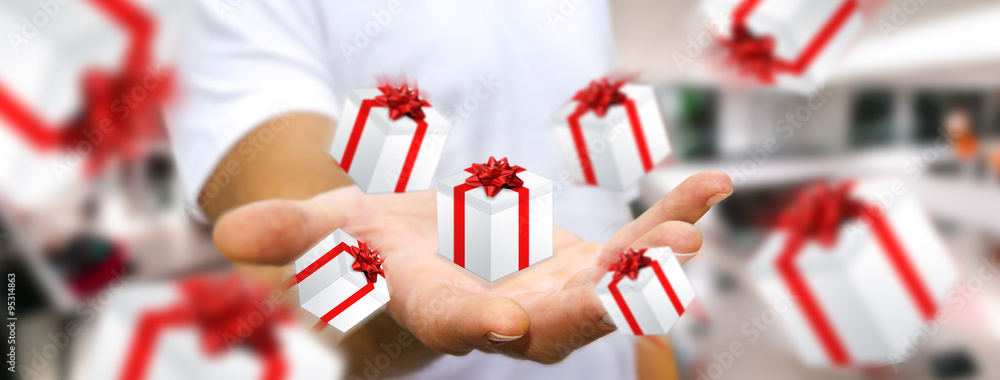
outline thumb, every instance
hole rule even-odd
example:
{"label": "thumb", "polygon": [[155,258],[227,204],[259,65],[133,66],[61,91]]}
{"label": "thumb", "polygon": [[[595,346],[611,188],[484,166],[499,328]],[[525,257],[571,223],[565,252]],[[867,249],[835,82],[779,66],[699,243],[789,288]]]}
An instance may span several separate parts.
{"label": "thumb", "polygon": [[[517,357],[529,359],[545,364],[552,364],[563,360],[571,353],[615,330],[615,326],[606,315],[604,306],[592,287],[582,286],[549,294],[545,294],[527,302],[525,307],[532,316],[532,329],[524,338],[509,343],[502,347],[504,351]],[[531,297],[529,293],[524,297]]]}
{"label": "thumb", "polygon": [[418,337],[425,346],[437,352],[454,355],[463,355],[471,351],[520,338],[528,331],[530,324],[528,313],[514,300],[500,296],[488,296],[465,291],[442,283],[433,284],[427,283],[413,289],[417,294],[409,300],[399,303],[389,303],[390,308],[403,308],[393,315],[405,315],[405,320],[400,322]]}
{"label": "thumb", "polygon": [[217,221],[213,231],[213,239],[220,252],[232,261],[262,264],[285,265],[331,232],[344,224],[345,217],[356,203],[354,199],[358,197],[359,192],[356,187],[346,187],[305,201],[285,200],[268,200],[251,203],[229,211]]}

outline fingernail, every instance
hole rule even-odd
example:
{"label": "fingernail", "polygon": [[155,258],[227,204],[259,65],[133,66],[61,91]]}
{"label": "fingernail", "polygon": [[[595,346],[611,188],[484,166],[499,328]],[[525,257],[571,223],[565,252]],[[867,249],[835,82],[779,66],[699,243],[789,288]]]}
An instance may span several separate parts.
{"label": "fingernail", "polygon": [[602,317],[600,322],[609,327],[616,327],[615,323],[614,322],[609,313],[605,313]]}
{"label": "fingernail", "polygon": [[499,343],[511,341],[515,340],[522,337],[524,335],[519,335],[513,336],[498,334],[494,332],[488,332],[483,336],[488,340],[495,343]]}
{"label": "fingernail", "polygon": [[713,196],[707,201],[706,205],[707,207],[711,207],[717,204],[731,195],[731,193],[727,194],[728,193],[717,193],[717,194]]}

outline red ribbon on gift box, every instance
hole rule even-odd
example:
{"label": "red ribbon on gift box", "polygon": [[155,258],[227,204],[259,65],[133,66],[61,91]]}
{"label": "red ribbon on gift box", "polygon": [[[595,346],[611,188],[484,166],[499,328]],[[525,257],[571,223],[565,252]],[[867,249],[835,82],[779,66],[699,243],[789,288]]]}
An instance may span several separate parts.
{"label": "red ribbon on gift box", "polygon": [[849,196],[854,182],[844,182],[834,190],[824,183],[815,184],[812,188],[798,194],[797,199],[779,219],[779,228],[788,230],[789,237],[775,264],[780,275],[789,288],[792,295],[800,298],[799,307],[833,365],[845,366],[852,362],[846,347],[837,335],[813,292],[796,266],[797,257],[803,252],[801,248],[813,238],[823,247],[829,248],[835,245],[840,224],[851,219],[863,218],[868,222],[887,259],[923,318],[927,320],[932,319],[938,307],[929,290],[921,280],[917,271],[878,205],[866,204]]}
{"label": "red ribbon on gift box", "polygon": [[419,97],[419,90],[415,88],[409,90],[408,85],[404,84],[400,87],[386,85],[378,87],[382,94],[373,99],[364,99],[360,107],[343,156],[339,163],[345,172],[349,172],[370,112],[373,107],[388,107],[390,119],[397,120],[405,116],[409,117],[417,123],[416,130],[395,187],[394,192],[399,193],[405,192],[408,181],[410,177],[428,126],[422,107],[432,107],[429,103]]}
{"label": "red ribbon on gift box", "polygon": [[140,380],[146,378],[152,362],[159,337],[170,328],[193,326],[199,327],[203,350],[209,355],[221,355],[231,341],[238,340],[254,349],[264,360],[263,380],[280,380],[288,374],[287,362],[281,355],[279,344],[275,335],[275,321],[288,321],[289,315],[277,305],[273,316],[264,316],[262,324],[251,329],[249,337],[238,330],[248,315],[260,312],[256,305],[269,299],[267,289],[234,276],[216,277],[197,277],[184,281],[178,285],[183,297],[177,304],[162,309],[146,311],[140,317],[120,375],[121,380]]}
{"label": "red ribbon on gift box", "polygon": [[774,54],[775,39],[769,36],[754,36],[747,26],[747,20],[749,16],[763,0],[745,0],[733,11],[732,39],[720,38],[720,43],[730,51],[730,56],[727,62],[739,66],[741,73],[754,75],[761,83],[770,84],[774,83],[776,73],[788,73],[797,76],[803,74],[815,59],[824,49],[859,6],[856,0],[844,0],[832,16],[806,46],[794,61],[789,61],[777,58]]}
{"label": "red ribbon on gift box", "polygon": [[[143,86],[143,72],[134,73],[128,72],[117,75],[95,70],[88,73],[84,81],[84,92],[87,104],[85,109],[60,135],[61,145],[71,148],[95,135],[104,137],[102,142],[94,144],[84,171],[85,175],[92,175],[98,172],[111,156],[118,155],[129,163],[140,157],[142,142],[154,141],[160,137],[159,120],[157,105],[168,98],[172,89],[170,85],[170,78],[160,79],[161,83],[150,89]],[[145,94],[141,102],[131,96],[132,90],[142,88]],[[124,119],[111,111],[121,109],[129,105],[128,112]],[[114,129],[106,133],[109,124]]]}
{"label": "red ribbon on gift box", "polygon": [[588,185],[597,185],[597,180],[589,154],[586,141],[579,120],[588,112],[593,111],[597,117],[603,118],[611,106],[620,105],[624,106],[631,126],[644,172],[648,172],[652,169],[653,164],[637,109],[634,101],[621,92],[620,88],[626,84],[624,81],[612,82],[607,78],[603,78],[598,81],[592,81],[588,87],[579,91],[572,100],[578,102],[577,108],[569,115],[567,120],[585,181]]}
{"label": "red ribbon on gift box", "polygon": [[526,170],[516,165],[510,166],[506,157],[498,160],[491,156],[487,163],[479,164],[475,163],[464,171],[474,174],[466,179],[465,183],[455,186],[453,191],[454,205],[454,250],[453,261],[458,265],[465,268],[465,193],[470,190],[482,187],[487,196],[492,198],[504,188],[518,192],[518,270],[526,269],[530,265],[529,237],[529,209],[530,189],[523,187],[523,182],[516,174]]}
{"label": "red ribbon on gift box", "polygon": [[632,280],[637,279],[640,269],[648,267],[652,269],[671,302],[678,316],[682,315],[686,310],[658,262],[645,256],[647,249],[635,250],[631,248],[619,254],[619,260],[612,265],[609,271],[614,273],[612,280],[608,286],[611,293],[634,335],[644,335],[638,322],[632,313],[618,287],[619,282],[626,277]]}
{"label": "red ribbon on gift box", "polygon": [[379,275],[385,278],[384,270],[381,266],[383,262],[379,255],[379,250],[371,250],[364,242],[359,242],[358,246],[349,246],[346,242],[341,242],[294,276],[295,284],[299,284],[311,275],[341,254],[346,252],[356,260],[352,265],[352,269],[363,273],[366,278],[366,284],[350,296],[321,317],[321,321],[314,326],[314,331],[320,331],[333,319],[372,291]]}
{"label": "red ribbon on gift box", "polygon": [[[46,151],[60,147],[76,149],[77,144],[94,135],[103,136],[101,143],[91,143],[92,149],[84,171],[85,176],[95,175],[102,168],[109,157],[117,155],[130,162],[139,156],[139,143],[143,140],[154,140],[160,137],[157,117],[154,113],[155,105],[168,96],[170,77],[150,91],[141,102],[130,96],[132,90],[142,86],[142,75],[149,63],[151,42],[156,25],[150,16],[127,0],[90,0],[94,4],[130,33],[130,43],[124,58],[121,73],[113,76],[96,70],[87,74],[83,82],[85,103],[83,111],[66,126],[50,126],[43,119],[36,115],[11,92],[0,86],[0,115],[9,121],[15,131],[37,150]],[[122,117],[111,113],[124,108],[129,113]],[[120,105],[113,109],[118,100]],[[102,122],[108,126],[101,127]],[[127,100],[119,99],[128,96]]]}

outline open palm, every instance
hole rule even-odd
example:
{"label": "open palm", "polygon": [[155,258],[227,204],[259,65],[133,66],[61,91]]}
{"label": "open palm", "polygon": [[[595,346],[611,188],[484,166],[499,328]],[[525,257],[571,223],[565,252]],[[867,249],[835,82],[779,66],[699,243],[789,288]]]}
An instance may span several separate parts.
{"label": "open palm", "polygon": [[366,195],[354,186],[328,192],[305,201],[269,200],[243,206],[223,216],[216,225],[215,240],[221,252],[231,259],[242,262],[277,265],[287,264],[338,227],[381,250],[390,293],[389,313],[400,325],[414,333],[427,347],[442,353],[463,354],[476,349],[492,351],[545,363],[557,362],[573,351],[614,330],[592,287],[621,250],[630,247],[671,246],[676,253],[696,252],[701,246],[701,235],[693,225],[710,207],[732,192],[729,178],[721,172],[703,172],[689,178],[637,219],[624,227],[606,244],[586,242],[558,227],[554,233],[554,257],[491,284],[437,254],[436,196],[433,191],[400,194]]}

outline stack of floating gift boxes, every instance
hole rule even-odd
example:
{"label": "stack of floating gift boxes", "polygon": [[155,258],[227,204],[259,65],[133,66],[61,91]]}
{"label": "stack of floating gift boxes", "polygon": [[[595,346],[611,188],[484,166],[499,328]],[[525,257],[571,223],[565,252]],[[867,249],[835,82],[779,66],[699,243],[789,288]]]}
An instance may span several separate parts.
{"label": "stack of floating gift boxes", "polygon": [[[928,322],[948,315],[941,306],[959,275],[945,247],[913,199],[904,197],[880,209],[872,195],[880,184],[847,182],[833,185],[818,184],[801,192],[774,228],[749,268],[762,295],[771,300],[788,291],[794,304],[790,311],[779,316],[804,362],[828,366],[868,366],[903,361],[915,336]],[[171,285],[129,291],[110,307],[99,328],[111,331],[126,329],[135,334],[101,334],[100,355],[121,361],[89,371],[93,378],[172,378],[187,375],[172,371],[187,370],[202,373],[238,373],[257,378],[290,378],[338,373],[337,362],[326,349],[293,330],[287,312],[280,309],[281,291],[271,294],[243,280],[230,277],[195,277]],[[486,162],[472,163],[466,170],[441,178],[437,183],[438,246],[440,255],[491,283],[553,256],[553,182],[503,158],[489,157]],[[428,190],[450,126],[412,87],[385,86],[351,92],[330,152],[366,193],[395,193]],[[619,189],[628,188],[671,152],[655,96],[649,87],[601,79],[590,84],[554,115],[554,122],[569,169],[580,183]],[[319,318],[318,330],[328,325],[347,332],[389,302],[391,276],[384,272],[379,250],[338,229],[297,258],[289,284],[295,287],[302,308]],[[594,288],[620,333],[631,335],[666,335],[694,300],[695,292],[670,248],[626,249]],[[608,135],[619,135],[613,142],[602,140]]]}
{"label": "stack of floating gift boxes", "polygon": [[[785,328],[802,362],[815,366],[866,368],[898,363],[913,355],[920,341],[929,339],[925,325],[944,322],[951,316],[943,306],[960,275],[943,242],[912,194],[896,196],[889,202],[880,202],[876,194],[896,185],[873,178],[834,183],[817,183],[802,189],[763,242],[747,271],[767,303],[787,293],[793,301],[791,312],[778,314],[778,322]],[[872,20],[870,12],[879,9],[877,0],[702,0],[702,8],[710,22],[721,26],[713,31],[726,55],[723,74],[736,72],[737,82],[803,93],[815,90],[831,72],[840,58]]]}
{"label": "stack of floating gift boxes", "polygon": [[766,300],[772,300],[786,292],[794,302],[790,311],[779,316],[779,320],[787,330],[801,360],[812,365],[834,367],[868,367],[899,363],[914,353],[916,342],[929,338],[923,328],[929,322],[942,323],[951,316],[943,306],[959,277],[959,271],[930,221],[912,196],[903,196],[888,204],[881,203],[876,194],[890,187],[892,182],[870,181],[848,181],[832,184],[821,182],[802,189],[783,213],[751,263],[749,270],[760,293]]}
{"label": "stack of floating gift boxes", "polygon": [[[330,351],[296,328],[290,313],[281,307],[285,294],[233,275],[192,277],[161,285],[135,287],[117,296],[101,318],[94,356],[118,359],[109,365],[91,366],[83,371],[87,378],[165,379],[187,377],[209,378],[237,374],[239,378],[293,379],[319,376],[336,377],[341,365]],[[466,170],[440,179],[437,184],[440,255],[491,283],[553,256],[553,182],[502,158],[489,157],[485,162],[471,164]],[[388,85],[351,91],[330,152],[363,191],[370,194],[421,191],[429,189],[450,125],[413,87]],[[662,119],[651,88],[603,80],[593,82],[555,115],[555,125],[571,168],[580,182],[620,189],[630,186],[670,152]],[[318,317],[317,331],[328,325],[345,332],[384,306],[391,297],[378,246],[374,248],[338,228],[294,261],[295,275],[285,283],[296,289],[301,308]],[[624,334],[665,334],[695,296],[678,262],[668,248],[626,251],[595,289]],[[623,136],[608,143],[602,138],[613,133]]]}
{"label": "stack of floating gift boxes", "polygon": [[[485,162],[473,163],[463,171],[442,178],[436,183],[439,253],[449,260],[491,283],[553,256],[553,181],[501,158],[489,157]],[[372,194],[429,190],[450,125],[411,85],[384,85],[374,89],[360,89],[350,92],[340,125],[332,143],[331,154],[365,193]],[[556,133],[573,177],[580,183],[620,190],[636,184],[641,177],[671,153],[665,126],[652,87],[605,79],[592,82],[553,115]],[[343,230],[337,230],[295,261],[296,277],[302,307],[342,332],[348,330],[390,300],[386,277],[379,268],[377,276],[369,269],[380,264],[377,254]],[[667,247],[626,252],[596,288],[613,316],[627,334],[665,334],[695,296],[678,262]]]}

